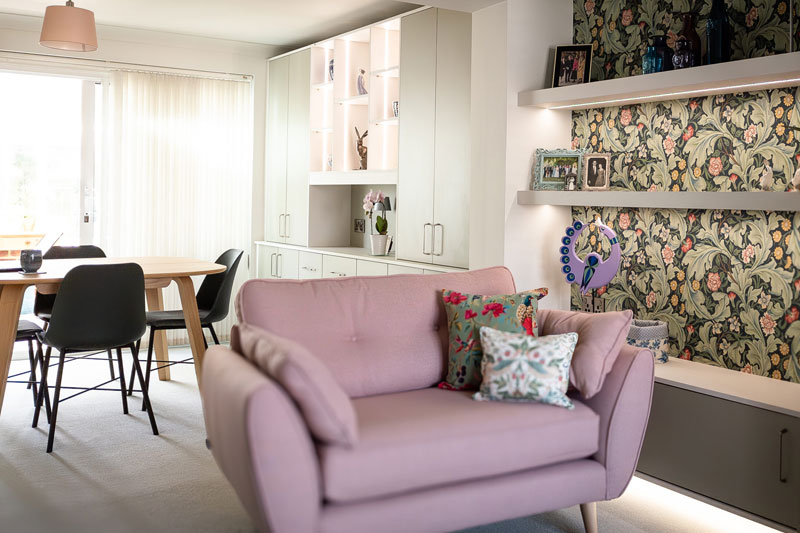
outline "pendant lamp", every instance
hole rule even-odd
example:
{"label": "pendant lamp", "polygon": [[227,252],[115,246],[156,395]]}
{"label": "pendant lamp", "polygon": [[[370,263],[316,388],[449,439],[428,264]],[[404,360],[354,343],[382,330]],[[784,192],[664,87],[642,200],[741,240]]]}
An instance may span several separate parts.
{"label": "pendant lamp", "polygon": [[68,0],[65,6],[48,6],[46,9],[40,39],[40,44],[46,47],[62,50],[84,52],[97,50],[97,41],[94,16],[94,12],[84,9],[75,7],[72,0]]}

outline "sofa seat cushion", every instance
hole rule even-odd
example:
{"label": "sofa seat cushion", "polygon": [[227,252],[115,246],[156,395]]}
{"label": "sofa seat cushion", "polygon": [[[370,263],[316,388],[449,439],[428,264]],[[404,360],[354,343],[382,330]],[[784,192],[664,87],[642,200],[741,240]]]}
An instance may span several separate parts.
{"label": "sofa seat cushion", "polygon": [[350,502],[444,484],[504,474],[591,456],[598,450],[599,417],[588,407],[576,399],[573,411],[550,405],[473,401],[469,392],[434,389],[420,390],[361,398],[353,401],[358,421],[359,441],[352,447],[320,445],[319,450],[325,498],[333,502]]}

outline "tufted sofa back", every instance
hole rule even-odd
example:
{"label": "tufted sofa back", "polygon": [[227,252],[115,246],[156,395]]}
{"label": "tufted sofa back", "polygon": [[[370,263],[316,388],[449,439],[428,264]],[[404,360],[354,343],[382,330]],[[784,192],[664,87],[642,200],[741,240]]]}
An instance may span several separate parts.
{"label": "tufted sofa back", "polygon": [[427,388],[438,383],[446,372],[448,339],[446,317],[441,297],[442,288],[483,295],[511,294],[515,292],[514,280],[509,270],[503,266],[473,271],[430,275],[399,275],[383,277],[362,277],[295,281],[258,279],[245,281],[236,298],[236,311],[239,322],[251,324],[303,345],[327,364],[337,380],[352,398]]}

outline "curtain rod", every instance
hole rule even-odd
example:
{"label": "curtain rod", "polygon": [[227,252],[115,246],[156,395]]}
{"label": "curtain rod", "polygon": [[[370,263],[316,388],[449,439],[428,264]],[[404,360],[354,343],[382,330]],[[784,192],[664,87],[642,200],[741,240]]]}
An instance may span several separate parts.
{"label": "curtain rod", "polygon": [[202,74],[208,77],[221,76],[236,77],[248,80],[253,80],[253,75],[237,73],[231,73],[197,69],[168,67],[156,65],[91,58],[80,58],[43,53],[17,51],[4,49],[0,49],[0,53],[5,53],[18,56],[28,56],[32,58],[36,58],[38,63],[51,63],[61,65],[74,65],[82,68],[93,67],[98,68],[94,65],[102,65],[109,69],[120,68],[148,72],[141,69],[150,69],[166,71],[177,73],[190,73],[185,75],[195,75]]}

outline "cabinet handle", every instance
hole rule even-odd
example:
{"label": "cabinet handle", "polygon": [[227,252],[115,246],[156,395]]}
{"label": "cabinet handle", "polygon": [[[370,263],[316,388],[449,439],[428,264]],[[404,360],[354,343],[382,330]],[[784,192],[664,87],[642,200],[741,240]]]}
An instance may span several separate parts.
{"label": "cabinet handle", "polygon": [[345,273],[331,271],[330,274],[337,277],[345,277],[348,275]]}
{"label": "cabinet handle", "polygon": [[277,256],[276,267],[276,271],[277,277],[282,279],[282,254],[278,254]]}
{"label": "cabinet handle", "polygon": [[285,233],[284,237],[289,238],[291,233],[291,221],[290,214],[285,214],[285,220],[284,233]]}
{"label": "cabinet handle", "polygon": [[[427,233],[427,228],[431,226],[431,235],[433,239],[433,225],[430,223],[425,223],[423,226],[423,248],[422,253],[425,255],[431,255],[431,252],[426,252],[426,246],[428,231]],[[433,246],[431,246],[431,251],[433,248]]]}
{"label": "cabinet handle", "polygon": [[[437,256],[443,255],[443,226],[440,222],[433,225],[433,240],[432,255]],[[435,248],[437,239],[436,238],[436,228],[438,227],[441,229],[440,234],[440,238],[438,239],[439,243],[439,253],[434,252]]]}
{"label": "cabinet handle", "polygon": [[275,265],[276,261],[277,253],[273,253],[271,254],[270,267],[270,276],[276,277],[276,270]]}
{"label": "cabinet handle", "polygon": [[285,237],[284,231],[282,228],[282,221],[285,225],[285,219],[284,221],[285,214],[280,214],[279,217],[279,228],[278,226],[279,232],[279,237]]}
{"label": "cabinet handle", "polygon": [[316,268],[312,268],[307,266],[302,266],[301,269],[312,272],[316,272],[317,270]]}
{"label": "cabinet handle", "polygon": [[789,477],[784,472],[784,464],[789,462],[784,460],[784,444],[785,438],[788,433],[788,429],[785,428],[780,431],[779,438],[779,481],[782,483],[787,483]]}

